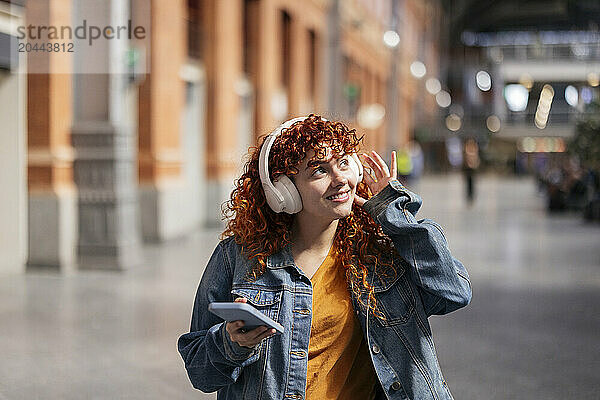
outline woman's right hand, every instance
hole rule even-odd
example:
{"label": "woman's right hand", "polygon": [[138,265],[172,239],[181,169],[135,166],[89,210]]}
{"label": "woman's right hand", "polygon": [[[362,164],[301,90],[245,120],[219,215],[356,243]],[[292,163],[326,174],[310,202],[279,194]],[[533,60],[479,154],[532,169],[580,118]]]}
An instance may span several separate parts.
{"label": "woman's right hand", "polygon": [[[227,322],[225,328],[233,342],[237,343],[238,345],[251,348],[255,346],[263,340],[275,334],[275,329],[270,329],[266,326],[261,326],[247,332],[243,330],[244,322],[240,320],[237,321]],[[233,300],[237,302],[247,303],[247,298],[240,297]]]}

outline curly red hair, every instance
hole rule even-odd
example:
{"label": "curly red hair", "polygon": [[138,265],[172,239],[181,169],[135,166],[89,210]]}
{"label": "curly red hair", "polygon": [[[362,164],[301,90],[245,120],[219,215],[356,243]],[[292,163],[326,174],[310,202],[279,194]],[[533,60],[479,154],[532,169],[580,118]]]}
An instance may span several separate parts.
{"label": "curly red hair", "polygon": [[[243,175],[238,179],[228,201],[222,206],[224,218],[228,220],[227,226],[220,239],[233,236],[247,258],[256,261],[249,275],[249,279],[255,279],[266,271],[266,257],[278,252],[291,243],[291,226],[296,216],[284,213],[276,213],[268,206],[260,180],[258,166],[260,150],[267,136],[264,136],[260,146],[249,148],[249,159],[245,166]],[[355,296],[363,307],[369,302],[372,311],[380,318],[385,318],[377,308],[372,286],[367,280],[368,266],[377,266],[378,275],[386,275],[390,270],[395,273],[389,258],[383,255],[397,254],[390,239],[383,233],[380,227],[362,207],[354,204],[350,215],[339,221],[333,244],[337,263],[344,269]],[[315,158],[320,159],[325,157],[328,146],[334,155],[354,153],[359,151],[362,138],[357,138],[355,129],[350,129],[341,122],[326,121],[319,116],[312,114],[304,120],[295,123],[289,128],[283,130],[281,134],[275,141],[270,152],[269,163],[270,176],[272,180],[282,174],[292,176],[298,173],[298,167],[311,149],[315,152]],[[367,185],[362,181],[357,187],[357,194],[366,199],[372,196]],[[368,294],[365,302],[363,290]]]}

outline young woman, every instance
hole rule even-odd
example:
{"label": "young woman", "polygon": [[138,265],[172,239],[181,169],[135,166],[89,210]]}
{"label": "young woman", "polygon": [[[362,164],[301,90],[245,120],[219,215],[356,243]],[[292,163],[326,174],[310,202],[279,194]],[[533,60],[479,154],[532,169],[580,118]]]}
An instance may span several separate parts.
{"label": "young woman", "polygon": [[[252,150],[250,159],[227,204],[228,225],[206,268],[196,294],[190,331],[179,338],[178,347],[193,386],[205,392],[218,391],[218,399],[452,399],[438,364],[428,317],[434,314],[445,314],[467,305],[472,297],[468,273],[460,262],[452,257],[440,226],[430,220],[414,219],[422,200],[396,181],[396,160],[393,152],[390,169],[376,152],[361,155],[368,171],[357,157],[360,141],[355,132],[339,122],[333,122],[312,115],[286,122],[264,140],[261,146]],[[234,301],[248,303],[283,325],[285,331],[280,336],[263,326],[246,332],[241,321],[225,323],[207,310],[208,303]]]}

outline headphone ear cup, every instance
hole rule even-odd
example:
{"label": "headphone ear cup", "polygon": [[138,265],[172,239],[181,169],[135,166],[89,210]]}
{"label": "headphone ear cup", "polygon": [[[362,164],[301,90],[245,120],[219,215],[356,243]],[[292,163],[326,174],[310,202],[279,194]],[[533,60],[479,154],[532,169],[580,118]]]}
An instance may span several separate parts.
{"label": "headphone ear cup", "polygon": [[302,210],[302,201],[299,193],[296,187],[289,177],[285,175],[281,175],[273,181],[273,184],[280,193],[284,198],[283,208],[281,211],[285,212],[289,214],[293,214],[297,213]]}
{"label": "headphone ear cup", "polygon": [[277,213],[280,213],[283,209],[284,204],[280,202],[279,197],[279,196],[273,191],[278,189],[274,189],[268,186],[264,185],[263,189],[267,203],[272,210]]}
{"label": "headphone ear cup", "polygon": [[363,177],[363,166],[357,154],[352,152],[351,159],[353,162],[349,163],[352,167],[358,178],[357,180],[357,184],[362,181]]}

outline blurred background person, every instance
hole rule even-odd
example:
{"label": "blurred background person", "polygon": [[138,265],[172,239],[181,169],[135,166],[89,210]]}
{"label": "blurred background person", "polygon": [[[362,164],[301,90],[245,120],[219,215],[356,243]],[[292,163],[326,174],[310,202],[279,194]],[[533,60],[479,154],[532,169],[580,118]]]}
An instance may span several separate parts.
{"label": "blurred background person", "polygon": [[413,161],[409,145],[408,144],[397,151],[397,162],[398,178],[404,185],[408,184],[409,178],[413,172]]}
{"label": "blurred background person", "polygon": [[479,148],[476,141],[471,138],[466,140],[464,147],[464,164],[463,168],[465,184],[465,190],[467,202],[470,204],[474,201],[475,193],[475,175],[480,163],[479,152]]}

